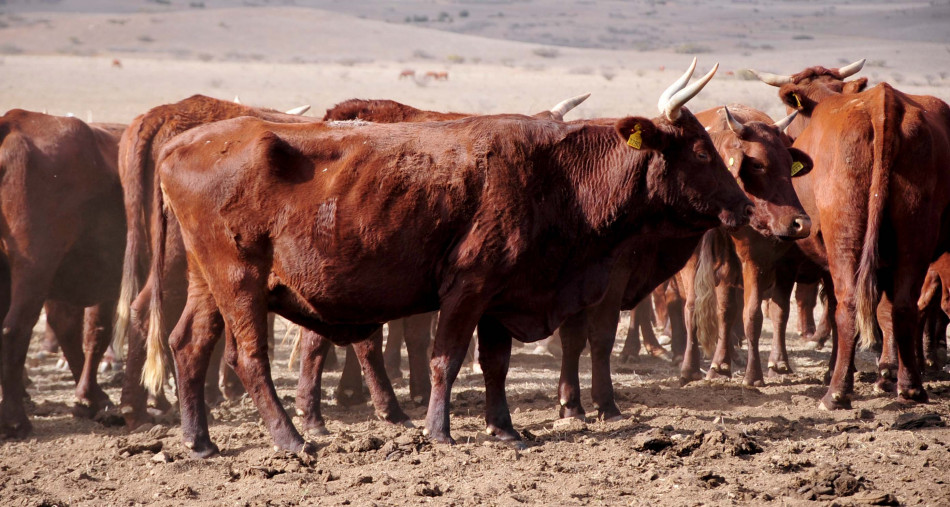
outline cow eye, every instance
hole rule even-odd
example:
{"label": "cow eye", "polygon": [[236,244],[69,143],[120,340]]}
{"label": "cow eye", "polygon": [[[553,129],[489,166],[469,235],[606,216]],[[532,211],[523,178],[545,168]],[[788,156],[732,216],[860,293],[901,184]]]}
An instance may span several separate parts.
{"label": "cow eye", "polygon": [[755,174],[761,174],[765,173],[766,169],[764,164],[756,160],[752,160],[750,164],[751,171]]}
{"label": "cow eye", "polygon": [[696,158],[701,161],[704,162],[708,162],[711,158],[709,154],[705,151],[697,151],[696,154]]}

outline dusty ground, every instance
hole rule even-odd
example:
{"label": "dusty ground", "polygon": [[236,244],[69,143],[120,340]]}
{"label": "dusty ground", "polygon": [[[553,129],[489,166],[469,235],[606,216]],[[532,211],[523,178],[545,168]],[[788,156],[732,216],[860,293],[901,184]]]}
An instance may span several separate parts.
{"label": "dusty ground", "polygon": [[[772,88],[746,78],[745,67],[789,74],[815,63],[833,67],[864,57],[872,84],[885,80],[907,92],[931,94],[950,101],[950,2],[733,0],[712,2],[591,0],[570,3],[541,0],[360,1],[0,0],[0,112],[17,107],[101,121],[127,122],[150,107],[200,93],[285,109],[309,102],[317,116],[334,103],[353,97],[395,99],[425,108],[486,113],[540,111],[571,95],[594,92],[573,117],[654,114],[657,96],[696,55],[702,69],[721,61],[721,72],[690,105],[694,111],[739,101],[778,117],[784,113]],[[482,380],[467,369],[456,385],[452,421],[457,447],[432,446],[416,431],[374,422],[371,408],[339,409],[330,396],[339,373],[329,374],[325,413],[332,436],[315,438],[321,451],[313,462],[275,453],[254,409],[247,401],[215,408],[212,435],[224,453],[208,462],[187,459],[175,420],[137,433],[71,417],[72,381],[51,359],[30,359],[35,436],[29,440],[0,442],[0,505],[268,504],[540,503],[561,504],[894,503],[950,505],[950,429],[950,378],[928,381],[931,404],[905,408],[872,392],[873,355],[861,352],[854,410],[827,414],[816,409],[827,352],[804,350],[792,335],[795,374],[758,389],[742,388],[736,381],[693,384],[679,389],[674,366],[653,358],[614,367],[617,394],[626,419],[621,422],[556,425],[557,360],[516,350],[508,390],[516,428],[526,431],[528,449],[520,452],[481,436]],[[291,407],[296,375],[287,369],[287,348],[278,346],[275,365],[279,393]],[[418,427],[425,408],[412,406],[405,386],[396,391]],[[927,426],[910,432],[894,424],[927,412],[938,416],[916,421]],[[102,375],[116,401],[122,373]],[[449,71],[450,80],[436,82],[422,77],[426,71]],[[396,79],[404,68],[417,71],[416,79]],[[583,363],[582,383],[589,387],[589,363]]]}

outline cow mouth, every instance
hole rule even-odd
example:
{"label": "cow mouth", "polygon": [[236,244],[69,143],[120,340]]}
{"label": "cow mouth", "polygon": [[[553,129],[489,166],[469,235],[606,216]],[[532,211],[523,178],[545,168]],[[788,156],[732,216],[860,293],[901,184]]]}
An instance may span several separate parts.
{"label": "cow mouth", "polygon": [[744,226],[749,224],[753,214],[754,209],[751,203],[744,203],[743,205],[739,206],[735,209],[723,209],[719,214],[719,220],[723,226],[734,229]]}

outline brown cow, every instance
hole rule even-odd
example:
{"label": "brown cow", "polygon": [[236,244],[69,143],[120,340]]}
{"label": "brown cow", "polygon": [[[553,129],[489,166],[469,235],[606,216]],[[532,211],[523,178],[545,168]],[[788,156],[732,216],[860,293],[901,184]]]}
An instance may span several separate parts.
{"label": "brown cow", "polygon": [[921,337],[918,343],[918,358],[923,366],[929,369],[937,371],[941,369],[946,362],[947,350],[947,336],[948,316],[950,316],[950,254],[945,253],[930,266],[922,288],[921,295],[918,301],[918,308],[921,313]]}
{"label": "brown cow", "polygon": [[[139,381],[145,357],[145,348],[143,327],[147,321],[147,308],[154,280],[146,280],[147,268],[150,261],[149,243],[151,235],[147,224],[151,223],[156,190],[154,162],[163,146],[175,135],[205,123],[242,116],[254,116],[281,122],[316,122],[316,119],[265,109],[261,109],[199,95],[196,95],[173,104],[158,106],[137,117],[123,134],[120,144],[119,169],[124,195],[127,233],[122,290],[117,313],[115,339],[119,349],[128,336],[128,351],[126,378],[122,390],[120,406],[128,427],[134,428],[147,421],[146,405],[148,396]],[[167,315],[179,315],[184,305],[186,290],[184,251],[177,225],[173,221],[169,231],[166,253],[165,311]],[[214,382],[209,387],[209,395],[218,391]],[[305,106],[294,110],[298,112],[305,110]]]}
{"label": "brown cow", "polygon": [[[783,133],[798,112],[774,124],[767,115],[754,109],[735,104],[728,107],[716,108],[699,113],[696,117],[708,128],[721,155],[756,206],[756,212],[749,226],[730,231],[710,231],[702,243],[697,262],[691,262],[680,274],[686,294],[687,344],[681,370],[681,381],[685,383],[700,378],[697,342],[709,355],[716,344],[707,378],[731,375],[732,347],[729,339],[732,327],[738,315],[738,290],[742,288],[744,333],[749,345],[747,367],[744,381],[745,385],[764,385],[758,345],[762,323],[762,303],[768,296],[775,281],[775,262],[791,248],[791,241],[809,236],[811,223],[792,187],[792,178],[803,176],[811,170],[812,162],[808,155],[790,146],[791,142]],[[775,333],[768,367],[774,373],[790,373],[784,338],[784,333]]]}
{"label": "brown cow", "polygon": [[[827,266],[834,288],[836,336],[834,351],[835,363],[827,394],[822,398],[821,406],[827,409],[849,408],[853,384],[853,360],[857,333],[861,333],[863,345],[869,345],[875,333],[875,313],[885,336],[895,341],[898,361],[897,390],[900,401],[925,401],[928,397],[922,385],[914,344],[919,328],[917,303],[928,265],[948,248],[943,217],[950,203],[950,180],[945,173],[950,154],[950,107],[935,97],[907,95],[884,83],[862,92],[868,80],[843,81],[861,69],[863,61],[838,69],[812,67],[792,76],[760,75],[767,83],[780,87],[779,96],[790,110],[800,110],[803,128],[794,145],[813,156],[816,170],[801,181],[808,182],[816,210],[818,226],[802,247],[818,265]],[[887,369],[889,348],[886,343],[879,368]]]}
{"label": "brown cow", "polygon": [[0,308],[4,316],[0,349],[3,400],[0,404],[0,436],[25,437],[32,429],[24,407],[23,371],[32,329],[46,300],[49,325],[55,332],[77,384],[78,410],[94,413],[110,402],[96,381],[97,368],[111,336],[112,319],[119,288],[125,224],[122,209],[122,193],[116,168],[118,136],[124,126],[87,124],[75,118],[53,116],[16,109],[0,117],[0,256],[2,282]]}
{"label": "brown cow", "polygon": [[[592,397],[599,418],[615,419],[621,416],[613,395],[609,360],[616,333],[619,311],[636,307],[647,295],[686,266],[703,237],[702,230],[678,238],[634,244],[630,255],[617,265],[614,276],[615,281],[602,302],[568,319],[559,331],[564,351],[559,388],[560,416],[583,418],[585,413],[580,401],[580,387],[577,373],[579,356],[586,343],[591,345],[591,383]],[[729,152],[734,163],[732,169],[756,205],[756,213],[751,226],[770,237],[794,237],[807,219],[796,204],[790,181],[792,159],[767,116],[761,115],[769,124],[750,126],[741,136],[727,128],[711,134],[716,145]],[[673,338],[672,349],[674,358],[683,357],[683,378],[693,378],[698,370],[698,350],[676,338],[689,334],[682,327],[682,322],[692,322],[692,301],[677,305],[675,300],[669,309]],[[783,155],[780,160],[768,165],[764,175],[751,165],[767,158],[766,154],[775,150],[776,142]],[[770,167],[783,163],[788,170],[781,175]],[[801,155],[802,163],[807,165],[807,156]],[[747,163],[750,167],[741,171],[742,163]],[[739,153],[748,148],[750,155]],[[692,289],[684,288],[684,295]]]}
{"label": "brown cow", "polygon": [[[269,308],[339,344],[366,339],[386,320],[440,308],[440,316],[431,365],[433,384],[426,425],[430,439],[450,443],[448,397],[473,332],[478,327],[480,360],[486,375],[487,426],[499,439],[521,440],[511,423],[504,390],[512,337],[531,342],[545,338],[567,316],[600,299],[608,285],[612,265],[630,237],[664,234],[666,220],[681,222],[691,230],[746,222],[751,207],[716,153],[706,131],[682,105],[712,78],[714,70],[687,88],[688,73],[661,97],[661,118],[627,117],[612,126],[575,125],[514,115],[476,117],[447,122],[351,125],[347,126],[273,124],[249,117],[215,123],[184,133],[166,147],[159,167],[164,195],[180,223],[189,255],[189,295],[186,309],[170,340],[179,375],[184,440],[199,457],[217,451],[209,439],[202,401],[202,378],[217,332],[227,321],[234,363],[279,447],[299,452],[306,446],[276,397],[267,362],[263,318]],[[161,340],[158,333],[149,337],[150,378],[161,379]],[[156,289],[152,312],[159,313],[161,291]],[[162,256],[158,251],[151,270],[161,272]]]}

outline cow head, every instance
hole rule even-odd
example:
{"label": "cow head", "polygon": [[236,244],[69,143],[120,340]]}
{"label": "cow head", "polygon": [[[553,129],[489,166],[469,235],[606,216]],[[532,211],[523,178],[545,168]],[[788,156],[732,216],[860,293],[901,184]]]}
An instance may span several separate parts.
{"label": "cow head", "polygon": [[797,111],[801,114],[788,133],[795,138],[803,130],[807,123],[815,106],[827,97],[835,95],[857,93],[864,90],[868,81],[866,77],[850,81],[844,80],[860,71],[865,63],[863,59],[837,69],[830,69],[818,66],[808,68],[794,75],[788,76],[752,71],[758,79],[773,86],[779,87],[779,96],[790,112]]}
{"label": "cow head", "polygon": [[721,119],[710,127],[710,135],[719,153],[730,171],[755,207],[749,225],[764,236],[790,240],[805,238],[810,232],[811,222],[804,210],[793,187],[791,178],[802,176],[810,171],[813,165],[810,157],[800,150],[788,146],[788,140],[783,131],[798,113],[794,112],[788,117],[774,124],[757,121],[741,122],[732,115],[726,106],[721,110]]}
{"label": "cow head", "polygon": [[694,226],[698,231],[721,225],[737,227],[748,223],[752,208],[750,203],[727,170],[708,133],[692,113],[683,106],[706,85],[718,69],[718,65],[701,79],[691,85],[686,86],[696,66],[695,58],[689,69],[661,95],[658,105],[661,115],[651,120],[643,117],[627,117],[616,122],[615,129],[626,151],[649,154],[646,175],[646,186],[648,198],[673,211],[672,219],[679,223]]}

